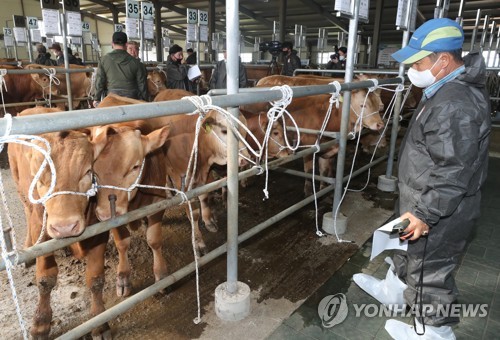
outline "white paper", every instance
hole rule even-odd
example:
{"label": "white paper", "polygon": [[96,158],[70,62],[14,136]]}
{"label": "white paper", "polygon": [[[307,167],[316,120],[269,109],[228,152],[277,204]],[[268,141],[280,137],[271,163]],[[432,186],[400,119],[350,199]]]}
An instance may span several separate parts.
{"label": "white paper", "polygon": [[129,17],[125,18],[125,30],[127,35],[129,39],[137,39],[139,38],[138,29],[138,24],[139,20],[134,18],[130,18]]}
{"label": "white paper", "polygon": [[17,43],[23,43],[27,42],[25,27],[14,27],[13,30],[14,36]]}
{"label": "white paper", "polygon": [[378,255],[385,250],[392,249],[397,249],[406,251],[408,246],[408,240],[400,241],[398,233],[392,234],[391,233],[394,225],[399,224],[402,220],[398,218],[390,222],[375,230],[373,237],[371,257],[370,256],[370,261]]}
{"label": "white paper", "polygon": [[60,25],[59,24],[59,12],[58,10],[48,9],[42,9],[43,25],[45,34],[48,35],[58,35],[60,34],[59,29]]}
{"label": "white paper", "polygon": [[189,41],[196,41],[197,35],[197,25],[195,24],[189,24],[187,25],[186,34],[186,40]]}
{"label": "white paper", "polygon": [[209,31],[208,26],[202,25],[200,25],[199,28],[199,33],[200,31],[199,37],[199,41],[202,42],[208,42]]}
{"label": "white paper", "polygon": [[42,42],[42,38],[41,33],[39,29],[32,29],[31,32],[31,41],[34,43],[38,43]]}
{"label": "white paper", "polygon": [[144,39],[154,40],[154,21],[152,20],[144,20],[143,23],[143,29]]}
{"label": "white paper", "polygon": [[4,35],[4,46],[7,47],[13,47],[14,45],[14,38],[12,36],[8,36]]}
{"label": "white paper", "polygon": [[192,80],[201,76],[201,71],[197,65],[194,65],[190,67],[188,71],[188,79],[191,80]]}
{"label": "white paper", "polygon": [[81,14],[78,12],[68,11],[66,12],[67,30],[67,34],[70,36],[76,36],[81,37],[82,35],[82,27]]}

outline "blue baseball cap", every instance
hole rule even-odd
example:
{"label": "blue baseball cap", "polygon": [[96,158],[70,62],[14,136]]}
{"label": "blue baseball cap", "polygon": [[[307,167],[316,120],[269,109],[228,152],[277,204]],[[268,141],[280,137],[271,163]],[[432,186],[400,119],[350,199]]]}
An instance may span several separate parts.
{"label": "blue baseball cap", "polygon": [[416,30],[410,39],[408,45],[400,50],[391,55],[397,61],[404,64],[411,64],[435,52],[446,52],[461,49],[464,41],[464,35],[462,27],[454,21],[447,18],[440,18],[430,20],[426,22]]}

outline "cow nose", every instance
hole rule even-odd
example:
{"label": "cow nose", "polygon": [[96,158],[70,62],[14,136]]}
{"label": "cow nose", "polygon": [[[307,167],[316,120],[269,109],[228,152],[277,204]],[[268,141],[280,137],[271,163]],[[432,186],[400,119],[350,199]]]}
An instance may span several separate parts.
{"label": "cow nose", "polygon": [[60,223],[50,224],[49,227],[48,232],[51,237],[56,239],[69,237],[76,236],[80,235],[83,231],[80,223],[77,219],[77,221],[64,224]]}
{"label": "cow nose", "polygon": [[248,161],[242,157],[239,157],[239,167],[240,167],[244,166],[248,164]]}

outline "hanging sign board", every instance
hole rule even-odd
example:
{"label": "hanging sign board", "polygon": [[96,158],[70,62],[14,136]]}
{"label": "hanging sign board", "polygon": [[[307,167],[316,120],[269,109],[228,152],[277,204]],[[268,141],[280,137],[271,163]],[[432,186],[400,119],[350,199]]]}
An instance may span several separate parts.
{"label": "hanging sign board", "polygon": [[152,20],[144,20],[143,23],[143,31],[144,39],[153,40],[154,40],[154,21]]}
{"label": "hanging sign board", "polygon": [[36,17],[29,17],[29,15],[26,19],[28,29],[38,29],[38,18]]}
{"label": "hanging sign board", "polygon": [[123,32],[124,30],[124,26],[121,24],[115,24],[114,27],[114,32]]}
{"label": "hanging sign board", "polygon": [[[353,0],[335,0],[335,3],[334,10],[338,12],[336,16],[345,15],[351,17],[352,17],[351,5],[351,1],[355,1]],[[362,21],[368,22],[368,20],[369,0],[360,0],[359,9],[359,19]]]}
{"label": "hanging sign board", "polygon": [[10,47],[14,46],[14,43],[13,32],[12,28],[3,28],[4,38],[4,43],[5,47]]}
{"label": "hanging sign board", "polygon": [[14,28],[15,27],[20,27],[25,28],[26,26],[26,21],[25,17],[17,15],[13,15]]}
{"label": "hanging sign board", "polygon": [[64,0],[63,3],[63,7],[65,11],[69,11],[78,12],[80,11],[80,1],[78,0]]}
{"label": "hanging sign board", "polygon": [[187,12],[187,23],[190,24],[197,24],[198,22],[198,11],[194,9],[189,9],[188,7]]}
{"label": "hanging sign board", "polygon": [[83,35],[83,43],[86,44],[91,44],[92,40],[92,33],[90,32],[84,32]]}
{"label": "hanging sign board", "polygon": [[189,41],[196,41],[197,34],[197,25],[195,24],[189,24],[187,25],[186,34],[186,40]]}
{"label": "hanging sign board", "polygon": [[208,12],[199,10],[198,13],[198,23],[201,25],[208,25]]}
{"label": "hanging sign board", "polygon": [[26,31],[24,27],[14,27],[13,29],[14,37],[17,43],[23,43],[27,42]]}
{"label": "hanging sign board", "polygon": [[59,12],[58,10],[50,9],[42,9],[43,25],[44,31],[47,36],[58,35],[60,34],[59,29],[60,25],[59,24]]}
{"label": "hanging sign board", "polygon": [[139,38],[138,27],[139,19],[127,17],[126,19],[125,17],[125,31],[129,39],[137,39]]}
{"label": "hanging sign board", "polygon": [[77,36],[81,37],[82,35],[82,27],[81,16],[80,12],[68,11],[66,11],[67,33],[68,36]]}
{"label": "hanging sign board", "polygon": [[58,10],[60,6],[59,1],[60,0],[40,0],[42,10],[43,9],[51,9]]}
{"label": "hanging sign board", "polygon": [[89,22],[83,21],[82,22],[82,32],[90,32],[90,26]]}
{"label": "hanging sign board", "polygon": [[204,25],[203,25],[199,27],[200,34],[199,35],[199,41],[202,42],[208,42],[209,32],[208,26]]}
{"label": "hanging sign board", "polygon": [[153,20],[154,18],[154,6],[152,2],[141,2],[141,6],[142,18],[145,20]]}
{"label": "hanging sign board", "polygon": [[31,41],[34,43],[38,43],[42,42],[41,31],[38,29],[32,29],[30,30],[31,36]]}
{"label": "hanging sign board", "polygon": [[70,41],[72,45],[77,45],[81,46],[82,44],[82,38],[80,37],[71,37]]}
{"label": "hanging sign board", "polygon": [[[138,1],[132,0],[127,0],[126,3],[126,17],[129,18],[139,19],[140,17],[140,5]],[[126,26],[128,26],[127,23]]]}

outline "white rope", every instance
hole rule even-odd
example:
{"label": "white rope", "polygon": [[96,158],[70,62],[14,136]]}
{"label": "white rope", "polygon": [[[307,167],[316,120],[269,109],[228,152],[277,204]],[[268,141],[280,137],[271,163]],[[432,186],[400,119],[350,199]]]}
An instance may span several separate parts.
{"label": "white rope", "polygon": [[[0,174],[0,190],[4,211],[8,221],[8,225],[10,229],[12,249],[10,252],[7,248],[7,245],[4,236],[4,224],[2,215],[0,213],[0,237],[1,255],[4,262],[11,290],[12,297],[15,307],[16,312],[23,337],[25,340],[29,339],[26,325],[22,313],[18,298],[14,280],[12,273],[12,269],[18,261],[17,242],[13,223],[8,206],[1,171]],[[6,112],[4,119],[7,119],[7,123],[6,132],[0,143],[0,152],[3,150],[5,142],[10,134],[12,125],[12,116]],[[14,257],[14,263],[10,260],[13,255]]]}
{"label": "white rope", "polygon": [[56,76],[56,69],[54,68],[43,68],[44,71],[45,69],[46,74],[49,78],[49,85],[45,86],[41,85],[43,84],[38,84],[42,87],[42,91],[44,99],[47,100],[46,96],[45,95],[45,88],[49,86],[49,99],[48,97],[49,106],[52,106],[51,100],[52,96],[52,85],[53,83],[58,86],[60,85],[60,81]]}

